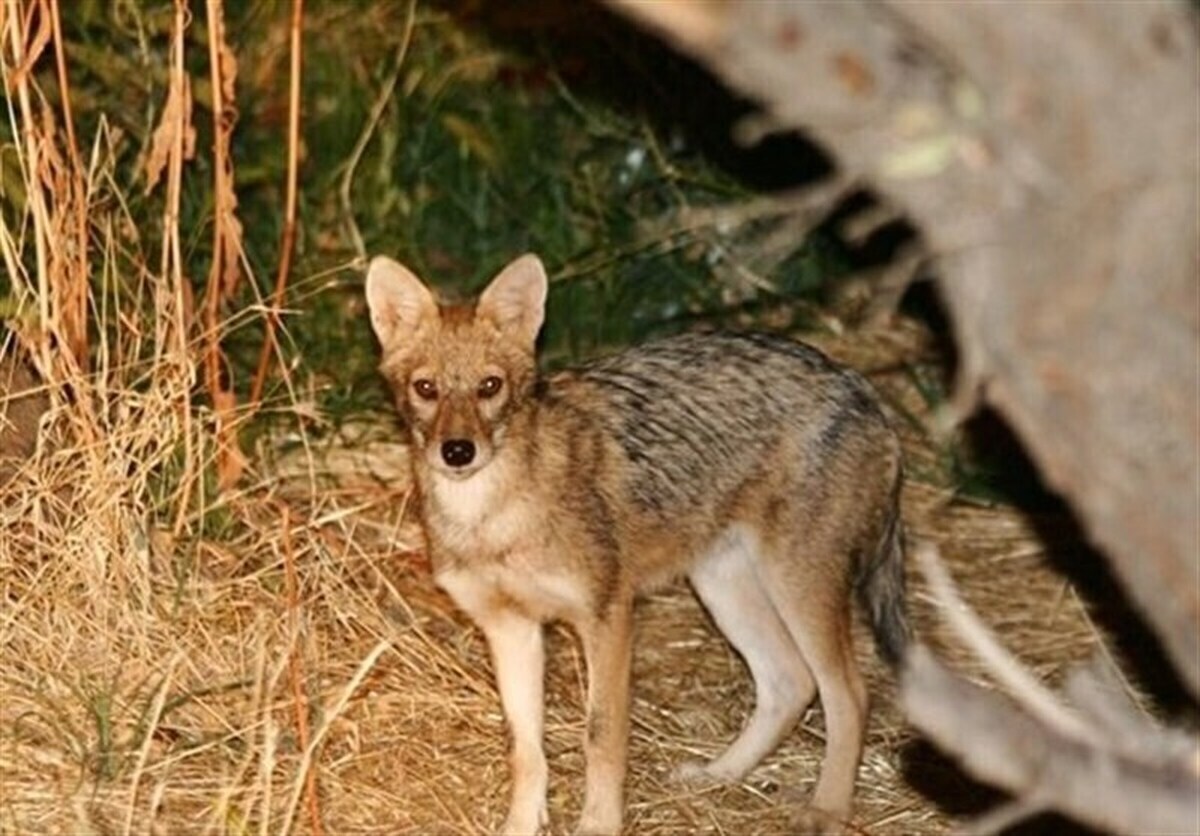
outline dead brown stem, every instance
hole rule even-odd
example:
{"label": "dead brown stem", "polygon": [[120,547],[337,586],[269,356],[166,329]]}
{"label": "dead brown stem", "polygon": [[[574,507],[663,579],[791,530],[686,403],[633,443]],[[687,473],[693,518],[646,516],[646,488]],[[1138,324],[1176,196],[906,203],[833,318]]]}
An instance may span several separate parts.
{"label": "dead brown stem", "polygon": [[[45,6],[46,0],[36,0],[26,9],[24,15],[20,14],[20,5],[15,6],[16,16],[24,22],[15,30],[25,47],[23,51],[14,53],[15,67],[12,76],[11,84],[16,87],[26,84],[28,75],[51,38],[51,22]],[[36,19],[37,25],[36,30],[32,28]]]}
{"label": "dead brown stem", "polygon": [[62,37],[58,0],[49,0],[48,7],[55,53],[57,74],[68,150],[70,203],[73,211],[75,250],[72,254],[73,275],[63,277],[68,280],[61,300],[64,337],[79,369],[86,373],[90,365],[87,319],[88,279],[88,235],[86,179],[78,151],[71,106],[70,87]]}
{"label": "dead brown stem", "polygon": [[[165,369],[168,365],[166,357],[189,358],[187,327],[190,308],[183,271],[179,227],[183,162],[193,151],[194,135],[190,120],[191,104],[189,80],[184,68],[185,32],[190,18],[185,0],[175,0],[172,31],[168,97],[161,124],[155,133],[155,148],[147,165],[149,187],[152,187],[164,165],[167,171],[166,196],[164,207],[160,272],[155,309],[171,311],[171,315],[155,318],[154,369]],[[184,472],[180,478],[180,493],[173,533],[177,537],[182,531],[191,506],[191,494],[196,476],[191,423],[191,407],[184,398],[177,406],[184,429]],[[155,156],[161,156],[161,163],[155,163]]]}
{"label": "dead brown stem", "polygon": [[[290,628],[295,635],[300,629],[300,602],[292,538],[290,509],[283,504],[281,522],[286,591]],[[293,645],[288,665],[299,745],[302,750],[307,750],[310,739],[308,720],[308,703],[304,687],[303,657],[300,643],[296,641]],[[305,793],[310,819],[311,830],[314,836],[319,836],[323,833],[315,769],[310,769],[305,777]]]}
{"label": "dead brown stem", "polygon": [[35,249],[39,331],[36,358],[43,370],[51,368],[49,335],[53,326],[50,301],[47,234],[50,225],[45,197],[38,178],[42,156],[42,141],[37,133],[36,122],[33,116],[28,77],[28,70],[46,43],[39,35],[30,43],[27,33],[31,22],[32,6],[28,15],[22,15],[19,7],[12,9],[13,19],[9,21],[9,43],[14,69],[8,80],[8,90],[15,88],[23,129],[25,182],[29,185],[28,195]]}
{"label": "dead brown stem", "polygon": [[226,364],[221,345],[220,309],[236,287],[241,239],[240,224],[237,220],[230,143],[235,114],[232,98],[236,73],[236,62],[225,38],[223,0],[207,0],[214,129],[214,224],[213,257],[207,284],[204,311],[204,365],[206,386],[213,404],[216,423],[218,487],[223,491],[238,482],[246,462],[240,450],[234,422],[236,399],[232,384],[222,373]]}

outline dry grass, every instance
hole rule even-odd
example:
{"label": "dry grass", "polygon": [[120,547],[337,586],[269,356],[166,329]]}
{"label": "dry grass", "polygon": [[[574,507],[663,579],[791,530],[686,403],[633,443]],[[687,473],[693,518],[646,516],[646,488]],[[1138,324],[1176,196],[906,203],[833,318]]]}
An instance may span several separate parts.
{"label": "dry grass", "polygon": [[[483,639],[431,585],[406,505],[402,448],[391,439],[387,419],[319,448],[266,459],[255,491],[223,500],[234,538],[180,537],[148,523],[145,474],[184,428],[169,398],[138,399],[123,392],[129,414],[96,450],[47,443],[2,494],[7,533],[0,554],[6,606],[0,632],[4,671],[0,753],[5,789],[2,826],[10,832],[283,832],[310,828],[298,809],[305,768],[316,774],[322,820],[328,833],[480,832],[500,819],[506,796],[505,738]],[[739,787],[698,791],[673,784],[670,769],[681,758],[713,754],[734,735],[750,706],[751,686],[739,660],[722,642],[682,585],[653,596],[640,608],[629,811],[631,833],[780,832],[817,775],[822,748],[820,711],[812,711],[783,748]],[[906,513],[913,535],[939,544],[964,594],[1024,662],[1048,681],[1094,649],[1097,637],[1069,583],[1044,558],[1045,547],[1028,519],[1011,510],[950,503],[942,491],[914,481],[905,492]],[[858,794],[857,824],[871,833],[942,832],[953,825],[943,805],[971,810],[980,793],[913,741],[893,703],[893,684],[865,639],[859,643],[876,704]],[[551,807],[561,828],[580,804],[583,668],[578,648],[564,630],[552,628],[547,743],[552,765]],[[315,747],[307,754],[298,745],[287,665],[299,658]],[[871,350],[893,354],[912,339],[892,333],[826,347],[861,359]],[[920,632],[953,652],[918,581],[912,600]],[[298,579],[297,611],[290,615],[283,562],[290,550]],[[899,402],[916,396],[891,375],[876,381]],[[914,434],[907,440],[911,459],[929,455],[929,445]],[[48,440],[70,417],[65,405],[50,415]]]}
{"label": "dry grass", "polygon": [[[13,15],[1,21],[12,134],[25,138],[20,166],[29,200],[0,224],[0,245],[19,309],[11,318],[50,395],[34,451],[0,490],[0,833],[311,833],[317,815],[328,833],[454,833],[483,831],[500,820],[506,796],[505,735],[482,637],[431,584],[409,508],[403,453],[385,417],[367,421],[317,447],[306,442],[285,455],[283,440],[265,441],[250,457],[240,488],[216,496],[208,487],[239,415],[220,402],[221,421],[193,396],[204,358],[218,343],[194,322],[179,241],[178,197],[188,137],[185,114],[165,108],[176,123],[162,150],[166,179],[160,267],[152,269],[116,186],[104,128],[89,158],[45,153],[59,143],[50,106],[20,69],[30,43],[17,35]],[[740,786],[689,790],[670,781],[671,768],[683,757],[711,755],[733,737],[751,705],[747,673],[681,585],[650,597],[640,611],[628,817],[631,833],[780,833],[816,778],[822,748],[820,711],[812,711],[782,749]],[[1013,510],[955,503],[948,491],[912,480],[903,499],[912,535],[938,543],[964,594],[1024,662],[1048,681],[1093,650],[1099,638],[1071,584],[1046,561],[1046,546],[1030,520]],[[876,704],[858,794],[857,824],[871,833],[941,832],[953,827],[951,814],[978,810],[986,797],[912,738],[894,706],[894,684],[865,639],[859,644]],[[582,800],[582,659],[572,637],[551,627],[547,730],[555,831],[568,827]],[[929,349],[921,328],[903,321],[888,330],[827,340],[826,349],[861,369],[894,369]],[[81,194],[90,210],[92,285],[76,260],[49,257],[69,250]],[[908,379],[892,371],[874,376],[894,404],[921,418],[926,408]],[[913,606],[921,633],[954,654],[920,582],[914,583]],[[54,349],[79,342],[74,303],[83,292],[94,323],[87,364]],[[937,450],[921,432],[905,423],[910,462],[932,471]],[[143,272],[114,279],[132,261]],[[14,357],[18,341],[8,339],[2,354]]]}

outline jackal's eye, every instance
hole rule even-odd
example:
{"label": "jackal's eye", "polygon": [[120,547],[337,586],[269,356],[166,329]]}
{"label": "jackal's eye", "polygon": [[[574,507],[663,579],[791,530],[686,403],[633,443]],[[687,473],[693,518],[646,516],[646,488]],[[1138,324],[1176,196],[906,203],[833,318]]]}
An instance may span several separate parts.
{"label": "jackal's eye", "polygon": [[436,400],[438,396],[438,390],[436,385],[432,380],[421,378],[413,381],[412,387],[417,396],[424,400]]}
{"label": "jackal's eye", "polygon": [[480,398],[489,399],[497,395],[500,391],[503,385],[503,381],[500,377],[492,375],[484,378],[479,384],[477,389],[477,393]]}

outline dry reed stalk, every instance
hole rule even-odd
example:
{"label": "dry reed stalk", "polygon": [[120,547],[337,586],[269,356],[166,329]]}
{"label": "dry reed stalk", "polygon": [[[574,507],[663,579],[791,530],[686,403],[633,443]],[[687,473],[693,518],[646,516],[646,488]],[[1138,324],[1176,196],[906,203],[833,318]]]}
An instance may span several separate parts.
{"label": "dry reed stalk", "polygon": [[[85,376],[87,327],[86,322],[88,286],[87,253],[86,187],[77,152],[66,161],[58,149],[54,114],[32,75],[38,61],[54,38],[56,8],[47,0],[37,0],[28,6],[15,2],[9,4],[12,17],[7,19],[12,63],[4,61],[7,90],[16,88],[18,104],[14,133],[25,140],[15,145],[32,221],[36,258],[36,297],[39,317],[35,334],[20,333],[43,379],[53,384],[48,391],[56,402],[68,393],[76,408],[71,413],[72,422],[86,449],[94,451],[101,432],[91,385]],[[34,288],[23,265],[6,255],[12,277],[14,294],[21,300]],[[59,73],[60,95],[69,100],[65,71]],[[67,132],[73,141],[73,128]]]}
{"label": "dry reed stalk", "polygon": [[[272,356],[279,352],[276,336],[281,310],[285,299],[295,241],[300,123],[300,102],[302,67],[303,0],[293,0],[289,29],[290,39],[289,109],[288,120],[288,148],[284,224],[280,246],[279,262],[274,292],[267,315],[263,342],[249,398],[251,409],[260,403]],[[280,363],[283,374],[288,375],[286,363]]]}
{"label": "dry reed stalk", "polygon": [[247,465],[236,434],[236,396],[228,377],[230,373],[221,345],[222,328],[219,319],[222,304],[231,297],[239,281],[242,229],[236,215],[237,202],[230,145],[236,115],[235,100],[236,59],[226,39],[223,0],[206,0],[209,35],[210,74],[213,100],[214,210],[212,260],[206,290],[204,314],[204,350],[203,359],[206,387],[212,402],[216,421],[217,477],[219,490],[228,490],[239,480]]}
{"label": "dry reed stalk", "polygon": [[60,22],[59,0],[49,0],[48,7],[54,47],[63,121],[66,133],[69,170],[68,207],[63,210],[71,213],[73,247],[66,259],[72,269],[64,278],[67,284],[61,302],[64,337],[77,365],[84,374],[90,368],[87,307],[89,271],[89,240],[86,179],[78,149],[71,106],[70,86]]}
{"label": "dry reed stalk", "polygon": [[[297,637],[301,630],[301,611],[292,537],[290,509],[284,504],[281,513],[282,547],[284,561],[286,594],[289,617],[289,628]],[[308,721],[309,708],[304,685],[306,677],[303,667],[303,657],[301,643],[297,641],[293,645],[289,660],[289,674],[298,740],[301,750],[307,750],[310,740]],[[318,792],[316,769],[310,769],[305,779],[305,792],[312,834],[322,836],[323,831]]]}
{"label": "dry reed stalk", "polygon": [[153,733],[161,721],[166,701],[179,660],[177,653],[168,664],[163,680],[157,689],[150,711],[148,730],[139,751],[129,793],[129,801],[123,828],[123,836],[129,836],[132,832],[140,784],[154,739]]}
{"label": "dry reed stalk", "polygon": [[[25,72],[31,108],[9,107],[13,136],[20,136],[21,172],[28,202],[0,213],[0,240],[18,298],[34,296],[39,311],[50,311],[42,334],[54,336],[49,361],[38,364],[49,390],[71,389],[41,417],[36,447],[0,492],[0,676],[0,828],[6,832],[89,832],[154,831],[163,799],[173,795],[167,769],[180,750],[166,751],[189,704],[237,665],[215,664],[207,643],[221,626],[192,621],[193,631],[175,632],[183,621],[172,614],[169,599],[178,540],[158,522],[177,511],[181,520],[189,513],[190,472],[198,472],[188,399],[191,383],[178,235],[179,190],[187,122],[182,54],[187,5],[179,1],[171,49],[174,101],[164,114],[163,165],[171,167],[163,228],[163,270],[148,301],[142,281],[130,275],[131,295],[116,291],[117,273],[126,269],[115,244],[125,203],[111,174],[117,153],[98,138],[86,185],[67,181],[85,174],[80,157],[57,154],[35,77]],[[103,234],[95,304],[83,283],[84,309],[96,311],[94,370],[85,376],[72,358],[57,302],[75,274],[34,280],[30,254],[42,229],[47,249],[67,254],[77,242],[73,194],[99,195],[86,221]],[[4,78],[31,53],[13,40],[13,25],[35,22],[36,7],[4,3]],[[142,332],[163,336],[143,352]],[[182,463],[186,474],[173,485],[170,476]],[[24,153],[32,139],[37,165]],[[188,452],[181,464],[177,453],[186,443]],[[150,276],[137,262],[134,275]]]}
{"label": "dry reed stalk", "polygon": [[[146,191],[152,190],[166,171],[166,195],[163,207],[159,275],[153,283],[154,333],[151,372],[156,385],[168,385],[173,378],[181,380],[186,391],[196,378],[188,338],[188,325],[192,309],[190,290],[184,271],[179,228],[183,162],[195,155],[195,130],[191,122],[192,102],[189,76],[185,69],[185,35],[190,18],[186,0],[174,0],[167,96],[145,165]],[[191,407],[185,396],[174,405],[183,427],[183,471],[179,477],[180,494],[172,535],[177,538],[184,532],[196,483],[202,472],[195,447]]]}
{"label": "dry reed stalk", "polygon": [[45,15],[36,17],[43,24],[31,35],[26,31],[34,18],[32,6],[26,14],[24,7],[18,3],[10,8],[11,17],[8,21],[8,39],[12,62],[11,71],[6,73],[6,92],[9,96],[15,86],[20,117],[19,131],[25,144],[16,143],[31,212],[36,264],[36,293],[39,333],[34,354],[42,370],[49,370],[53,363],[49,338],[53,328],[50,286],[48,232],[51,226],[45,196],[40,183],[43,153],[43,141],[38,131],[31,101],[29,75],[34,62],[51,37],[49,21]]}

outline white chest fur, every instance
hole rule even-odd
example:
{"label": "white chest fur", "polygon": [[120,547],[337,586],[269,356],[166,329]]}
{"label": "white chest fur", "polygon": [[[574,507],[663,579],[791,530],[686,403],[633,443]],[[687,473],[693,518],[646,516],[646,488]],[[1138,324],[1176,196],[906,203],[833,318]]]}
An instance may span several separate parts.
{"label": "white chest fur", "polygon": [[500,495],[495,467],[487,467],[465,479],[451,478],[435,472],[432,476],[431,481],[434,505],[439,517],[451,524],[466,527],[475,527],[493,513]]}
{"label": "white chest fur", "polygon": [[531,505],[510,477],[505,462],[495,461],[466,479],[455,479],[436,473],[432,474],[427,488],[430,492],[427,520],[431,534],[443,547],[466,556],[496,556],[515,549],[521,541],[535,536],[536,519],[530,511]]}
{"label": "white chest fur", "polygon": [[498,564],[480,566],[462,566],[437,573],[434,581],[455,600],[456,604],[478,622],[485,623],[494,610],[515,608],[528,617],[543,621],[559,618],[577,622],[589,612],[587,591],[582,577],[550,571],[534,572],[524,567]]}
{"label": "white chest fur", "polygon": [[435,579],[464,610],[478,618],[489,607],[505,601],[517,605],[535,618],[571,617],[586,610],[586,592],[583,580],[565,572],[551,553],[545,529],[546,523],[524,491],[510,477],[501,463],[495,462],[468,478],[457,481],[434,473],[426,489],[430,491],[427,519],[431,537],[442,547],[460,555],[464,560],[454,568],[438,572]]}

